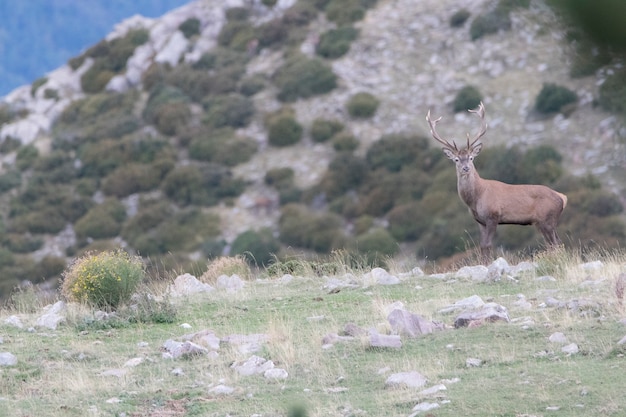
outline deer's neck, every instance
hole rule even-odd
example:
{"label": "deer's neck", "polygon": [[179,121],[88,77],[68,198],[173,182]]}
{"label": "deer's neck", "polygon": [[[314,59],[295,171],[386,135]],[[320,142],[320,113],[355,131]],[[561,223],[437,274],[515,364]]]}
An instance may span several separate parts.
{"label": "deer's neck", "polygon": [[460,174],[457,174],[457,187],[460,198],[470,207],[474,208],[483,188],[482,179],[476,171],[473,170],[469,173],[464,175]]}

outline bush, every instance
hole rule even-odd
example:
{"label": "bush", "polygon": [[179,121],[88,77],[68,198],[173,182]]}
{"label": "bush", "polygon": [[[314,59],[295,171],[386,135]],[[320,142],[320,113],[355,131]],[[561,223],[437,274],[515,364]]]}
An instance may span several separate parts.
{"label": "bush", "polygon": [[273,235],[271,229],[263,229],[259,231],[250,230],[238,235],[232,244],[231,253],[237,255],[241,255],[250,263],[264,266],[269,264],[274,258],[280,247],[279,241]]}
{"label": "bush", "polygon": [[365,92],[361,92],[352,96],[349,100],[347,104],[347,108],[348,112],[352,117],[357,118],[368,118],[372,117],[375,113],[380,103],[380,101],[373,95],[369,93]]}
{"label": "bush", "polygon": [[611,112],[626,114],[626,69],[621,69],[610,75],[606,78],[604,82],[599,88],[599,94],[598,101],[602,109]]}
{"label": "bush", "polygon": [[101,204],[94,207],[76,222],[75,227],[75,232],[79,238],[89,238],[98,239],[111,238],[117,236],[121,230],[122,224],[126,217],[126,211],[123,205],[116,199],[111,198],[106,200]]}
{"label": "bush", "polygon": [[210,97],[202,102],[206,112],[203,122],[214,128],[218,128],[227,126],[236,127],[244,127],[248,125],[252,118],[255,110],[253,102],[247,97],[237,94],[225,96],[220,96]]}
{"label": "bush", "polygon": [[189,18],[179,25],[179,29],[188,40],[194,36],[201,34],[200,33],[200,23],[199,19],[195,18]]}
{"label": "bush", "polygon": [[471,15],[471,14],[468,10],[463,8],[454,13],[451,17],[449,21],[451,27],[456,28],[463,26],[468,19]]}
{"label": "bush", "polygon": [[135,193],[148,191],[157,188],[162,178],[159,171],[154,167],[148,164],[133,163],[125,165],[122,165],[106,177],[103,181],[102,186],[102,190],[105,194],[121,198],[128,196]]}
{"label": "bush", "polygon": [[364,18],[367,8],[373,6],[377,1],[365,0],[330,0],[326,6],[325,9],[328,20],[334,22],[339,26],[354,23]]}
{"label": "bush", "polygon": [[320,184],[321,190],[326,193],[327,198],[331,200],[341,195],[350,190],[355,190],[368,179],[368,167],[364,160],[350,153],[339,153],[329,165],[328,169],[323,178]]}
{"label": "bush", "polygon": [[237,136],[232,129],[222,129],[214,132],[201,132],[192,138],[189,147],[189,154],[190,158],[201,161],[211,161],[228,166],[234,166],[248,161],[256,152],[258,147],[256,141],[249,138]]}
{"label": "bush", "polygon": [[535,110],[543,114],[547,114],[561,111],[564,106],[577,102],[578,98],[576,93],[565,87],[560,86],[553,83],[545,83],[537,97],[535,103]]}
{"label": "bush", "polygon": [[345,236],[342,231],[342,221],[340,217],[331,213],[316,214],[311,212],[303,206],[291,204],[283,208],[279,222],[280,237],[280,241],[287,245],[310,249],[320,253],[329,253],[331,250],[341,248],[345,243]]}
{"label": "bush", "polygon": [[218,44],[223,47],[233,49],[239,51],[246,51],[249,42],[256,38],[256,33],[254,27],[248,22],[241,20],[232,20],[224,25],[218,36]]}
{"label": "bush", "polygon": [[399,251],[399,245],[387,230],[381,228],[377,228],[357,237],[354,244],[354,249],[363,255],[364,255],[368,263],[374,265],[384,265],[385,260],[395,254]]}
{"label": "bush", "polygon": [[292,102],[300,98],[308,98],[312,96],[326,93],[334,89],[337,85],[337,78],[331,68],[318,59],[309,59],[303,56],[299,55],[290,59],[273,75],[273,79],[279,90],[278,99],[285,102]]}
{"label": "bush", "polygon": [[191,204],[208,206],[217,204],[222,198],[238,196],[243,190],[246,184],[241,180],[233,177],[231,171],[224,167],[216,164],[206,164],[204,165],[197,165],[177,166],[168,173],[161,184],[161,188],[166,195],[175,202],[183,206]]}
{"label": "bush", "polygon": [[371,145],[366,154],[366,159],[372,171],[382,167],[391,172],[398,172],[404,167],[415,163],[419,155],[425,152],[428,148],[429,144],[428,139],[424,137],[406,136],[396,134],[388,135],[382,137]]}
{"label": "bush", "polygon": [[326,141],[342,130],[343,130],[344,126],[340,121],[324,119],[320,118],[316,118],[313,122],[310,129],[310,134],[312,139],[316,142],[324,142]]}
{"label": "bush", "polygon": [[303,127],[300,125],[291,112],[281,111],[269,117],[267,122],[268,136],[268,141],[272,146],[283,147],[293,145],[301,140],[303,132]]}
{"label": "bush", "polygon": [[337,29],[332,29],[322,34],[316,48],[316,53],[324,58],[333,59],[339,58],[349,51],[352,41],[358,37],[359,31],[353,27],[349,26],[345,26]]}
{"label": "bush", "polygon": [[98,307],[115,308],[128,301],[135,290],[145,276],[144,266],[141,258],[132,256],[121,250],[117,250],[96,254],[90,253],[74,261],[70,267],[63,274],[62,293],[69,301],[87,302]]}
{"label": "bush", "polygon": [[487,35],[496,33],[501,30],[506,31],[511,29],[511,20],[508,11],[497,8],[492,11],[476,17],[472,22],[470,28],[470,36],[473,41]]}
{"label": "bush", "polygon": [[481,94],[476,87],[470,86],[465,86],[459,91],[455,97],[453,104],[453,110],[456,114],[456,112],[466,111],[470,109],[474,109],[478,107],[483,98]]}
{"label": "bush", "polygon": [[353,134],[347,133],[340,133],[333,137],[332,144],[334,149],[339,152],[351,152],[357,149],[360,143],[357,138]]}
{"label": "bush", "polygon": [[22,180],[20,171],[15,170],[11,170],[0,175],[0,193],[3,193],[17,187],[21,185]]}
{"label": "bush", "polygon": [[221,256],[214,259],[209,263],[205,272],[199,277],[200,281],[204,282],[215,283],[218,277],[222,275],[231,276],[235,274],[244,280],[248,280],[252,278],[252,273],[248,261],[242,256],[238,255],[236,256]]}
{"label": "bush", "polygon": [[286,167],[284,168],[274,168],[267,171],[265,175],[264,180],[265,184],[272,186],[278,189],[284,188],[293,185],[294,179],[294,172],[292,168]]}
{"label": "bush", "polygon": [[186,127],[191,117],[191,111],[186,102],[175,102],[173,103],[166,103],[159,107],[155,115],[154,120],[155,125],[158,131],[165,135],[169,136],[176,135]]}
{"label": "bush", "polygon": [[15,165],[22,171],[26,170],[32,166],[39,156],[39,150],[33,145],[29,144],[18,149],[16,154]]}
{"label": "bush", "polygon": [[249,77],[242,80],[239,87],[239,91],[243,96],[248,97],[254,96],[254,95],[263,90],[266,86],[266,82],[264,77],[260,75],[254,75]]}

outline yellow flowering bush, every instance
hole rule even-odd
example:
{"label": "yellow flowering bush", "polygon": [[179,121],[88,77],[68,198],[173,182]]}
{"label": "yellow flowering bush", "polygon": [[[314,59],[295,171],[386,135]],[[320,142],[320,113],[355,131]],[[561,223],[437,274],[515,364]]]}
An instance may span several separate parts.
{"label": "yellow flowering bush", "polygon": [[122,250],[116,250],[97,253],[88,253],[84,256],[75,260],[63,274],[62,293],[68,300],[89,303],[99,307],[115,308],[129,299],[145,275],[144,264],[140,257],[133,256]]}

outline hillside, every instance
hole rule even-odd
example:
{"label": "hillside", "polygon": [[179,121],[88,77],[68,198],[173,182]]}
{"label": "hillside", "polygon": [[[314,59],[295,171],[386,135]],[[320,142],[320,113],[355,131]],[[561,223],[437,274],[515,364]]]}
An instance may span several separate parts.
{"label": "hillside", "polygon": [[3,58],[0,64],[0,96],[7,94],[15,88],[33,81],[46,72],[61,65],[73,56],[81,52],[88,45],[97,41],[107,34],[116,23],[135,14],[139,14],[149,17],[157,17],[178,6],[185,4],[187,0],[141,0],[130,2],[92,1],[88,2],[77,2],[70,0],[34,0],[26,2],[1,2],[0,7],[0,49]]}
{"label": "hillside", "polygon": [[[424,118],[427,111],[444,116],[439,133],[453,138],[478,128],[476,119],[468,113],[452,111],[462,92],[473,92],[464,108],[475,107],[477,93],[486,105],[489,128],[477,166],[483,176],[514,182],[541,182],[567,193],[570,200],[559,231],[569,247],[617,247],[626,235],[622,216],[625,172],[621,116],[605,110],[602,82],[613,79],[615,62],[608,60],[573,78],[571,74],[581,58],[553,11],[542,2],[475,1],[459,10],[453,1],[351,1],[346,5],[335,0],[259,2],[199,0],[157,19],[135,17],[120,23],[110,35],[58,69],[6,96],[1,110],[2,170],[0,181],[4,228],[1,264],[3,293],[22,280],[53,282],[71,257],[84,251],[122,245],[147,257],[152,268],[204,268],[207,258],[224,253],[247,253],[260,265],[291,256],[323,256],[341,247],[376,264],[393,255],[412,263],[448,257],[475,245],[477,228],[456,195],[453,165],[431,143]],[[542,245],[532,228],[502,228],[497,239],[501,250],[532,252]],[[574,95],[575,100],[544,114],[536,110],[537,98],[547,84]],[[497,21],[496,33],[476,33],[476,22],[485,17]]]}

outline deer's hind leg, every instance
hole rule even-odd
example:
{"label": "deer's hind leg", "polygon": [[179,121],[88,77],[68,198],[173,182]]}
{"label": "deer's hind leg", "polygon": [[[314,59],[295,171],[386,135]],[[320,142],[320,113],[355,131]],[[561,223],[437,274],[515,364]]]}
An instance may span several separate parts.
{"label": "deer's hind leg", "polygon": [[537,229],[541,232],[546,242],[549,247],[556,247],[561,245],[562,243],[557,233],[556,228],[556,224],[545,223],[541,223],[536,225]]}

